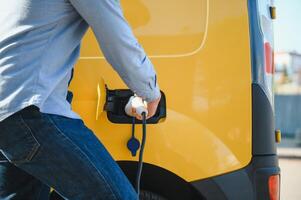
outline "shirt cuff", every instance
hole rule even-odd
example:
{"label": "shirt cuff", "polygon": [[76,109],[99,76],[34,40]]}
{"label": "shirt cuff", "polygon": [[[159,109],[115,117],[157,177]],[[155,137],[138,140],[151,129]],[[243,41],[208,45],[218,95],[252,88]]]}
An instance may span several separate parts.
{"label": "shirt cuff", "polygon": [[[134,88],[136,89],[132,90],[135,94],[143,99],[148,102],[154,101],[154,100],[158,99],[161,95],[160,89],[158,84],[155,81],[155,83],[152,81],[144,84],[143,83],[143,87],[141,87],[141,84],[139,88]],[[149,80],[153,80],[153,77],[152,79]]]}
{"label": "shirt cuff", "polygon": [[161,94],[158,84],[156,84],[156,86],[152,91],[145,93],[144,98],[146,102],[150,102],[155,100],[159,98],[161,95]]}

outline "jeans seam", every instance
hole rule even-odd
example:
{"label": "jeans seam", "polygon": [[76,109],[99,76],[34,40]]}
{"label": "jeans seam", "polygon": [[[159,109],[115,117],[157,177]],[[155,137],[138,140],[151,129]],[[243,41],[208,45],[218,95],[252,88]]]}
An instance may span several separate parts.
{"label": "jeans seam", "polygon": [[17,161],[12,161],[13,163],[18,164],[24,163],[32,160],[35,155],[37,152],[40,146],[40,144],[34,135],[32,131],[28,125],[26,123],[21,114],[18,115],[21,121],[21,122],[25,127],[33,139],[34,139],[35,143],[31,149],[29,154],[25,157],[27,158]]}
{"label": "jeans seam", "polygon": [[[63,136],[73,145],[83,154],[88,161],[98,173],[97,174],[101,176],[111,192],[116,200],[118,200],[117,196],[116,195],[113,191],[113,189],[112,189],[110,184],[107,181],[103,175],[97,168],[89,158],[86,154],[86,153],[81,150],[70,138],[63,133],[63,132],[56,124],[50,116],[46,115],[50,122],[62,136]],[[93,174],[93,171],[92,172]]]}

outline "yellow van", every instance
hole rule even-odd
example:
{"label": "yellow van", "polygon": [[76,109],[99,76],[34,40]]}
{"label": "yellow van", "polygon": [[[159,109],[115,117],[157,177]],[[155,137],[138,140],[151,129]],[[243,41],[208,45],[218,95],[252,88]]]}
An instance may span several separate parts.
{"label": "yellow van", "polygon": [[[274,126],[273,93],[273,36],[272,19],[274,15],[274,8],[270,0],[145,0],[121,1],[125,15],[138,39],[151,59],[156,69],[160,87],[164,96],[157,114],[147,127],[147,140],[144,155],[144,162],[141,186],[143,193],[141,199],[148,200],[158,200],[162,199],[175,200],[205,199],[214,200],[250,200],[274,200],[279,199],[279,185],[280,173],[276,152],[276,140]],[[87,126],[93,130],[119,164],[123,171],[134,184],[136,173],[138,156],[133,156],[127,147],[127,142],[132,134],[131,119],[124,114],[123,106],[131,93],[102,55],[92,31],[89,31],[82,44],[81,57],[74,70],[74,75],[69,89],[74,93],[72,108],[81,115]],[[141,140],[140,124],[136,129],[136,136]]]}

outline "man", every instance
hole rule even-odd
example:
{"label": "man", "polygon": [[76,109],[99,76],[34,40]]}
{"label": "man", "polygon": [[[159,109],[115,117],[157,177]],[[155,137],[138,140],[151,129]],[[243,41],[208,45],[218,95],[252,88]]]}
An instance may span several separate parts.
{"label": "man", "polygon": [[88,27],[91,27],[106,58],[130,89],[148,102],[149,117],[154,116],[160,97],[159,87],[156,81],[156,74],[152,65],[144,51],[135,38],[129,26],[125,20],[118,0],[10,0],[0,2],[0,148],[1,152],[0,171],[0,199],[47,199],[49,194],[49,187],[53,188],[66,199],[84,200],[103,199],[107,200],[120,199],[138,199],[136,192],[118,166],[90,129],[86,127],[79,115],[72,111],[69,103],[66,98],[68,82],[71,78],[71,71],[79,55],[80,42]]}

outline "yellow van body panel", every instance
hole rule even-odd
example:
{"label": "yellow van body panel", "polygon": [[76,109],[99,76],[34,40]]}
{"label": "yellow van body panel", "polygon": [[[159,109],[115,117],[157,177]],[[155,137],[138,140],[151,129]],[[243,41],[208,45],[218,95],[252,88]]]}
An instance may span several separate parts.
{"label": "yellow van body panel", "polygon": [[[230,0],[226,3],[222,0],[167,0],[163,1],[155,0],[133,0],[121,2],[126,16],[135,34],[151,59],[156,69],[160,88],[165,93],[167,101],[167,118],[158,124],[148,125],[147,132],[147,141],[143,161],[166,169],[188,181],[193,181],[237,170],[247,165],[251,159],[252,137],[251,122],[251,67],[249,27],[247,1],[237,0]],[[113,124],[107,119],[106,112],[102,112],[104,97],[103,81],[111,89],[121,89],[126,87],[117,74],[103,57],[91,30],[90,29],[83,40],[81,57],[76,66],[70,90],[74,93],[72,108],[81,115],[86,125],[91,128],[116,160],[137,160],[139,157],[132,157],[126,145],[131,135],[131,125],[119,124]],[[137,135],[141,140],[141,125],[135,127]]]}

